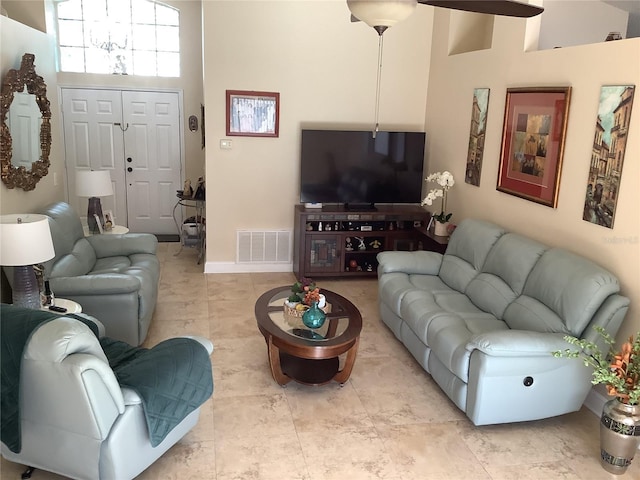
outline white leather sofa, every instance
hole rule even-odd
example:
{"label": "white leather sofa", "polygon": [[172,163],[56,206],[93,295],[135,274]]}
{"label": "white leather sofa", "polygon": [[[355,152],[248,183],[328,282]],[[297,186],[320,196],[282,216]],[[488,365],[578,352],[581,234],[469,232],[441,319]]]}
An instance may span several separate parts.
{"label": "white leather sofa", "polygon": [[[149,399],[139,394],[141,390],[120,385],[108,359],[96,334],[84,323],[69,316],[61,316],[40,324],[33,330],[24,347],[8,344],[7,336],[13,327],[6,321],[9,316],[23,315],[11,306],[2,305],[2,333],[3,363],[7,351],[16,348],[16,356],[22,351],[19,392],[19,439],[5,437],[6,431],[2,433],[1,453],[7,460],[28,466],[53,472],[73,479],[106,480],[131,480],[154,462],[198,423],[201,403],[211,395],[213,388],[210,358],[213,346],[207,339],[174,339],[189,343],[189,350],[198,354],[183,358],[184,349],[175,348],[176,343],[170,344],[179,359],[174,361],[173,375],[178,375],[176,387],[188,391],[189,399],[179,405],[180,413],[187,415],[164,435],[163,439],[156,444],[151,437],[144,401]],[[197,394],[185,378],[201,378],[202,390]],[[105,331],[103,325],[92,317],[82,315],[87,321],[97,324],[99,336]],[[2,406],[10,393],[3,377]],[[163,370],[152,380],[172,374]],[[3,415],[3,427],[10,424]],[[23,321],[29,317],[21,316],[18,320]]]}
{"label": "white leather sofa", "polygon": [[564,335],[586,338],[604,348],[602,339],[593,329],[596,324],[615,336],[628,309],[629,299],[619,294],[620,286],[614,275],[587,259],[562,249],[552,248],[484,221],[468,219],[460,223],[452,235],[444,256],[434,252],[382,252],[378,254],[379,306],[382,320],[449,397],[477,425],[524,421],[556,416],[580,409],[591,388],[591,372],[580,360],[554,357],[551,352],[568,348]]}

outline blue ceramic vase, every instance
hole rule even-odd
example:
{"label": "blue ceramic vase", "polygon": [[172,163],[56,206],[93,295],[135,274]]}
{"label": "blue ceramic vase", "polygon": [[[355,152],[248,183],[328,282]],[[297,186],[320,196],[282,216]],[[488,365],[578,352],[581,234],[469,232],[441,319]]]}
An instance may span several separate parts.
{"label": "blue ceramic vase", "polygon": [[307,327],[311,329],[317,329],[321,327],[324,323],[326,319],[326,315],[318,306],[318,302],[314,301],[309,309],[303,314],[302,319],[303,324]]}

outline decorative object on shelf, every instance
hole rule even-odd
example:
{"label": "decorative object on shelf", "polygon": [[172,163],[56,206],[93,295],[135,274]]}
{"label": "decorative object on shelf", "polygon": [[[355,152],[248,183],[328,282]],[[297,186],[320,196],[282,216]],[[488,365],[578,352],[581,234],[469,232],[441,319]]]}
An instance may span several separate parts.
{"label": "decorative object on shelf", "polygon": [[188,199],[192,198],[193,194],[193,190],[190,179],[186,179],[184,183],[182,198]]}
{"label": "decorative object on shelf", "polygon": [[604,356],[597,345],[584,339],[580,339],[570,336],[563,337],[569,343],[581,349],[577,351],[569,349],[552,352],[557,357],[581,358],[586,366],[594,369],[592,384],[605,384],[608,395],[616,397],[606,403],[603,409],[600,428],[601,454],[601,464],[604,469],[613,474],[623,474],[631,463],[635,453],[640,445],[640,332],[622,345],[619,351],[612,350],[615,339],[601,327],[594,327],[609,347],[608,354]]}
{"label": "decorative object on shelf", "polygon": [[80,197],[88,197],[87,223],[91,233],[96,234],[101,233],[104,228],[104,219],[100,197],[113,195],[113,190],[110,172],[106,170],[77,170],[75,179],[76,181],[76,195]]}
{"label": "decorative object on shelf", "polygon": [[115,225],[115,221],[113,211],[109,210],[106,210],[104,214],[104,230],[107,231],[111,231]]}
{"label": "decorative object on shelf", "polygon": [[206,198],[206,191],[205,182],[203,177],[199,177],[197,183],[196,182],[196,187],[194,195],[194,199],[199,200],[205,200]]}
{"label": "decorative object on shelf", "polygon": [[226,135],[233,136],[279,137],[279,106],[280,94],[276,92],[226,90]]}
{"label": "decorative object on shelf", "polygon": [[355,237],[358,242],[359,242],[358,249],[359,250],[366,250],[366,245],[363,237]]}
{"label": "decorative object on shelf", "polygon": [[34,214],[12,214],[0,216],[0,265],[13,267],[12,301],[14,305],[32,309],[41,309],[40,289],[34,272],[33,265],[45,262],[55,257],[54,247],[47,216]]}
{"label": "decorative object on shelf", "polygon": [[631,85],[624,86],[602,86],[600,93],[600,100],[596,122],[595,133],[587,184],[583,214],[583,220],[613,229],[614,220],[619,194],[619,190],[629,128],[635,87]]}
{"label": "decorative object on shelf", "polygon": [[304,314],[314,302],[317,303],[318,307],[326,312],[328,309],[325,296],[320,293],[320,289],[316,286],[314,281],[311,278],[303,277],[300,280],[295,282],[291,288],[291,293],[284,304],[284,309],[286,313],[292,316],[299,317]]}
{"label": "decorative object on shelf", "polygon": [[565,139],[568,121],[571,87],[557,87],[511,88],[507,89],[497,190],[554,208],[557,204]]}
{"label": "decorative object on shelf", "polygon": [[[438,223],[445,224],[449,221],[452,216],[452,213],[446,213],[447,203],[447,195],[449,190],[454,186],[455,182],[453,175],[447,171],[441,172],[437,172],[429,175],[426,179],[427,182],[435,182],[442,188],[431,189],[425,198],[422,200],[421,205],[432,205],[434,200],[441,197],[441,206],[440,213],[431,215],[436,222],[436,228],[438,227]],[[445,228],[445,232],[442,236],[446,236],[446,226]],[[440,234],[433,232],[437,235]]]}
{"label": "decorative object on shelf", "polygon": [[317,301],[313,301],[310,307],[306,310],[302,316],[302,320],[305,326],[312,329],[317,329],[323,326],[326,319],[326,314],[320,309]]}
{"label": "decorative object on shelf", "polygon": [[434,230],[434,234],[437,236],[448,236],[449,232],[448,228],[450,224],[449,222],[442,223],[438,221],[435,222]]}
{"label": "decorative object on shelf", "polygon": [[369,243],[372,249],[378,249],[380,248],[382,244],[381,243],[378,239],[375,239]]}
{"label": "decorative object on shelf", "polygon": [[472,185],[479,186],[480,182],[481,173],[484,149],[487,117],[490,92],[490,88],[474,88],[471,121],[469,143],[465,177],[465,182]]}
{"label": "decorative object on shelf", "polygon": [[351,237],[346,237],[345,240],[345,250],[348,251],[353,251],[353,245],[351,241]]}

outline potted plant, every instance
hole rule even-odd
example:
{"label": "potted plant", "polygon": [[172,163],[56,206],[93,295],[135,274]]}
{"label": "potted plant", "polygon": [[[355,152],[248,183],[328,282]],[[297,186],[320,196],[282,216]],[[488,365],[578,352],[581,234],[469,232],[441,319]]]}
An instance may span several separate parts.
{"label": "potted plant", "polygon": [[314,301],[318,303],[318,308],[324,308],[326,304],[326,300],[324,295],[320,293],[320,289],[311,278],[303,277],[291,286],[291,293],[285,303],[285,310],[289,309],[289,313],[294,313],[291,311],[303,312],[309,308],[313,303]]}
{"label": "potted plant", "polygon": [[623,474],[630,464],[640,444],[640,331],[636,336],[635,341],[633,336],[623,343],[619,351],[615,351],[613,347],[615,340],[601,327],[594,327],[609,347],[607,354],[603,354],[595,343],[569,336],[564,337],[567,342],[581,349],[579,350],[566,349],[552,353],[557,357],[582,358],[585,366],[593,368],[592,384],[604,384],[609,395],[615,398],[606,403],[603,409],[600,426],[601,446],[601,464],[606,471],[615,474]]}
{"label": "potted plant", "polygon": [[436,222],[434,230],[435,235],[444,236],[448,235],[447,227],[452,214],[446,212],[447,204],[447,195],[448,191],[455,183],[453,175],[448,171],[431,173],[426,179],[427,182],[433,182],[438,184],[442,188],[431,189],[425,198],[422,200],[421,205],[432,205],[437,198],[441,198],[441,208],[439,213],[431,215]]}

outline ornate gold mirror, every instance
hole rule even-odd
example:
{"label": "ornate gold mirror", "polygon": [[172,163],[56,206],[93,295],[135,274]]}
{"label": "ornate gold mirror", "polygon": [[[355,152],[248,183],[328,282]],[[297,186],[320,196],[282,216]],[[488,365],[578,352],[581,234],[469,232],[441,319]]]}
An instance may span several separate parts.
{"label": "ornate gold mirror", "polygon": [[[26,191],[33,190],[40,179],[47,175],[50,163],[49,158],[51,145],[50,104],[46,94],[46,85],[42,77],[36,74],[33,54],[25,53],[22,58],[20,70],[10,69],[3,82],[0,100],[0,157],[2,182],[9,188],[21,188]],[[14,159],[12,136],[16,138],[16,154]]]}

